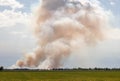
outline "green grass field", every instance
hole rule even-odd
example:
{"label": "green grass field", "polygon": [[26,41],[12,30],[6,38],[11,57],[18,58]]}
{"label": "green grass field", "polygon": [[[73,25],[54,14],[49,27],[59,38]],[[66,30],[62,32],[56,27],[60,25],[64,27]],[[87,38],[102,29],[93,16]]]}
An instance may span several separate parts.
{"label": "green grass field", "polygon": [[12,72],[8,71],[8,72],[3,71],[1,72],[0,73],[0,81],[120,81],[120,71],[38,71],[40,72],[35,71],[31,71],[27,72],[28,71],[22,72],[24,71],[16,72],[18,71]]}

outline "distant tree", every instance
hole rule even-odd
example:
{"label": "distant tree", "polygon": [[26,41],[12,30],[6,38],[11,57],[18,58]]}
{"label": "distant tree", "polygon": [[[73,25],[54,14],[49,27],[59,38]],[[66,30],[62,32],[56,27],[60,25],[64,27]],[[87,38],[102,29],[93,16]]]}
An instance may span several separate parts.
{"label": "distant tree", "polygon": [[2,66],[0,66],[0,71],[4,69],[4,67]]}

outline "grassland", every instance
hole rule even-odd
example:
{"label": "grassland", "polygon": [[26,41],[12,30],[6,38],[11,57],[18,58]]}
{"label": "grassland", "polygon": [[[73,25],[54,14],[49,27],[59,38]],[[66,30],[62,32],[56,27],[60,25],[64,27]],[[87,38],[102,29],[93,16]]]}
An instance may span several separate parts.
{"label": "grassland", "polygon": [[0,73],[0,81],[120,81],[120,71],[28,71],[22,72],[24,71],[12,71],[14,72],[10,71],[3,71],[1,72]]}

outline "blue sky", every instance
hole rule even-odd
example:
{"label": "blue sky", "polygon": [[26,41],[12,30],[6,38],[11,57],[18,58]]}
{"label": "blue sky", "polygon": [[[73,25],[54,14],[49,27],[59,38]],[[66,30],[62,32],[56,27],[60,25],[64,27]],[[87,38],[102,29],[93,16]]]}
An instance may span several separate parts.
{"label": "blue sky", "polygon": [[[2,65],[6,67],[8,67],[14,64],[19,58],[23,57],[25,53],[30,52],[33,50],[36,45],[36,40],[34,36],[32,35],[31,22],[32,8],[40,3],[39,0],[1,0],[0,3],[0,65]],[[74,56],[70,56],[70,58],[64,63],[65,67],[80,67],[78,66],[85,67],[92,67],[96,66],[103,67],[120,67],[120,32],[119,34],[120,26],[120,8],[119,3],[120,5],[120,0],[98,0],[101,2],[101,6],[108,11],[112,12],[114,17],[110,17],[112,18],[111,23],[113,28],[116,28],[115,36],[116,34],[118,38],[115,38],[111,40],[104,41],[96,46],[92,48],[85,48],[88,49],[87,52],[83,50],[81,53],[81,57],[76,54]]]}

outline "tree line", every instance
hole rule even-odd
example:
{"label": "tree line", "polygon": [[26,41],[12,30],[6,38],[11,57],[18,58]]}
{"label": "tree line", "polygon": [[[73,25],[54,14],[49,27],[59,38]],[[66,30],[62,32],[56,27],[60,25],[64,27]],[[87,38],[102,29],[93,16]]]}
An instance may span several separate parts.
{"label": "tree line", "polygon": [[85,71],[84,70],[88,71],[101,70],[105,71],[114,70],[120,70],[120,68],[101,68],[97,67],[93,68],[80,68],[82,67],[74,68],[60,68],[46,69],[36,69],[32,68],[34,69],[25,68],[21,68],[9,69],[4,69],[4,67],[2,66],[0,66],[0,71],[4,70],[8,71],[6,70],[17,71],[43,71],[47,70],[56,71],[64,71],[75,70],[79,70],[83,71],[81,70]]}
{"label": "tree line", "polygon": [[120,68],[97,68],[99,67],[91,68],[82,68],[78,67],[80,68],[55,68],[51,70],[90,70],[88,71],[97,70],[105,70],[103,71],[112,70],[120,70]]}
{"label": "tree line", "polygon": [[0,71],[4,69],[4,67],[2,66],[0,66]]}

